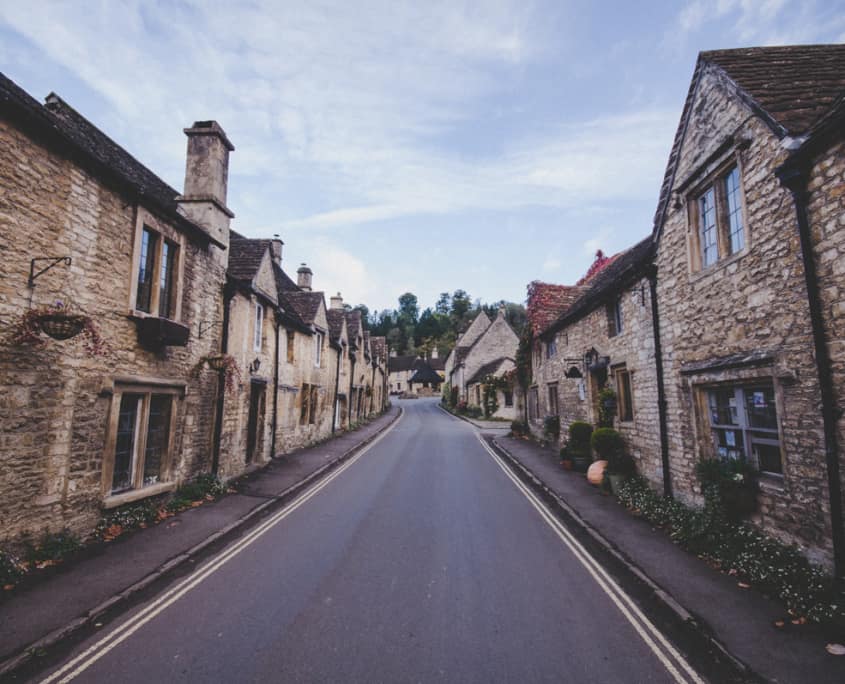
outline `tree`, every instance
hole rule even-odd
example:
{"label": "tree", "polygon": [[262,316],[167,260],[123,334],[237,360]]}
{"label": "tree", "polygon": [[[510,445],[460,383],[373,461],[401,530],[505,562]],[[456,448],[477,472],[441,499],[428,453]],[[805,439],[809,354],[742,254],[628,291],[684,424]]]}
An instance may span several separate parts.
{"label": "tree", "polygon": [[358,304],[353,307],[352,311],[359,311],[361,315],[362,326],[364,330],[370,330],[370,314],[369,310],[367,306],[363,304]]}
{"label": "tree", "polygon": [[413,293],[407,292],[399,297],[399,306],[398,315],[400,319],[406,325],[414,325],[417,323],[419,314],[418,299]]}
{"label": "tree", "polygon": [[471,308],[471,299],[468,293],[462,289],[458,289],[452,294],[451,309],[450,314],[454,322],[458,323],[462,321]]}
{"label": "tree", "polygon": [[447,292],[441,293],[435,306],[435,312],[440,315],[445,316],[449,314],[451,306],[451,295]]}

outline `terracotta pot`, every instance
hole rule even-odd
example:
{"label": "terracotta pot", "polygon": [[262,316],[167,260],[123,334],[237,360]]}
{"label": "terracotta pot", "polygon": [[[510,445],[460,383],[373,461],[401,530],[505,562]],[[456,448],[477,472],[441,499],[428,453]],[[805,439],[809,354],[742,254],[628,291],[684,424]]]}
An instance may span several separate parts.
{"label": "terracotta pot", "polygon": [[599,460],[594,462],[588,469],[587,474],[587,478],[590,483],[594,485],[599,486],[603,483],[604,473],[608,463],[606,460]]}
{"label": "terracotta pot", "polygon": [[565,470],[572,470],[573,468],[573,461],[569,459],[565,459],[560,462]]}
{"label": "terracotta pot", "polygon": [[48,314],[40,317],[39,322],[42,331],[50,337],[57,340],[65,340],[76,336],[83,330],[86,320],[84,316],[80,315],[56,313],[57,314]]}

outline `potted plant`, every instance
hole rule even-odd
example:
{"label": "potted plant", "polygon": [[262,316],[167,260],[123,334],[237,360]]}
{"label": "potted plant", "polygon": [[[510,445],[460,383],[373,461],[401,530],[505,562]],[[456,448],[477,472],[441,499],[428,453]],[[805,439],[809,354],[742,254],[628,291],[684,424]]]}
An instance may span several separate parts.
{"label": "potted plant", "polygon": [[569,436],[567,444],[565,448],[572,461],[573,469],[579,472],[585,472],[592,461],[590,451],[590,439],[594,428],[588,423],[580,421],[574,421],[569,425],[568,432]]}
{"label": "potted plant", "polygon": [[560,451],[561,464],[565,470],[572,470],[574,466],[574,463],[571,455],[567,447],[562,447]]}
{"label": "potted plant", "polygon": [[614,417],[616,413],[617,405],[616,394],[612,388],[606,386],[600,390],[598,395],[599,407],[599,422],[602,427],[612,427]]}
{"label": "potted plant", "polygon": [[224,379],[226,391],[231,391],[235,389],[236,385],[235,380],[240,382],[241,374],[236,361],[232,356],[222,353],[215,353],[202,356],[194,366],[191,371],[191,377],[195,378],[198,377],[203,368],[207,366],[208,368],[224,375]]}
{"label": "potted plant", "polygon": [[743,459],[716,459],[706,459],[698,463],[696,470],[706,497],[711,501],[717,501],[725,514],[730,520],[739,520],[754,512],[757,507],[757,472]]}
{"label": "potted plant", "polygon": [[[613,475],[619,475],[624,479],[623,470],[628,468],[630,464],[624,464],[625,446],[624,441],[620,433],[612,428],[602,427],[593,432],[591,438],[591,446],[597,455],[599,461],[605,461],[605,474],[609,477]],[[621,480],[616,482],[621,485]]]}
{"label": "potted plant", "polygon": [[558,442],[560,434],[560,418],[556,415],[549,415],[544,418],[543,425],[543,431],[544,437],[555,444]]}
{"label": "potted plant", "polygon": [[36,347],[42,347],[46,344],[41,332],[54,340],[63,341],[74,338],[82,334],[86,351],[94,355],[103,355],[106,346],[96,326],[90,316],[76,311],[67,302],[57,301],[53,304],[27,310],[14,325],[12,329],[12,345],[30,345]]}

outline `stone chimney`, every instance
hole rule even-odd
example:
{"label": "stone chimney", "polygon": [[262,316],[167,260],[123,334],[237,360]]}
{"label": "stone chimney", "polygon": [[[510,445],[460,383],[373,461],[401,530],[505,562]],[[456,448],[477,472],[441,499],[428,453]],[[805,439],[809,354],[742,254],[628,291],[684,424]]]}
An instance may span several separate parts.
{"label": "stone chimney", "polygon": [[340,292],[330,298],[330,309],[343,310],[343,300]]}
{"label": "stone chimney", "polygon": [[430,359],[438,359],[438,349],[435,345],[431,350],[430,355]]}
{"label": "stone chimney", "polygon": [[282,250],[284,243],[280,238],[278,234],[274,234],[274,235],[271,241],[271,246],[272,256],[276,263],[281,267],[282,261]]}
{"label": "stone chimney", "polygon": [[392,357],[397,357],[398,354],[397,353],[396,349],[391,348],[389,352],[389,356]]}
{"label": "stone chimney", "polygon": [[303,262],[297,272],[297,285],[302,289],[306,291],[311,291],[312,287],[312,276],[313,274],[310,268]]}
{"label": "stone chimney", "polygon": [[500,318],[504,319],[506,314],[506,307],[503,305],[499,307],[497,317]]}
{"label": "stone chimney", "polygon": [[229,223],[234,214],[226,205],[227,193],[229,153],[235,149],[219,124],[214,121],[197,121],[192,127],[183,129],[188,138],[184,194],[177,199],[181,212],[192,221],[202,227],[214,238],[227,245],[229,241]]}

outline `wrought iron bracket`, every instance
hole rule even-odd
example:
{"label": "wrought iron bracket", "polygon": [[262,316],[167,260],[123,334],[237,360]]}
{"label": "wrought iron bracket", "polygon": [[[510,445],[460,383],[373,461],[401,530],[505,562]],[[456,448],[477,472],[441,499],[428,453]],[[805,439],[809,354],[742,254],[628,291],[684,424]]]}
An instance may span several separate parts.
{"label": "wrought iron bracket", "polygon": [[[35,288],[35,280],[40,276],[61,262],[64,262],[67,266],[71,266],[72,260],[70,256],[63,256],[61,257],[41,257],[31,259],[30,272],[28,282],[28,288]],[[36,274],[35,270],[36,262],[40,261],[50,261],[51,263],[37,272]]]}
{"label": "wrought iron bracket", "polygon": [[198,332],[197,339],[202,339],[204,333],[207,333],[215,327],[222,324],[222,320],[207,320],[205,321],[200,321],[198,327]]}

